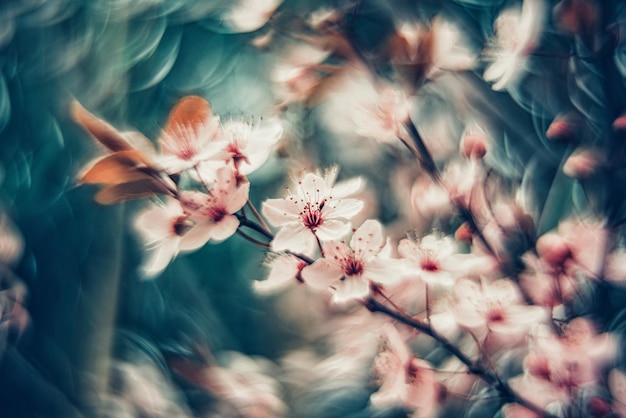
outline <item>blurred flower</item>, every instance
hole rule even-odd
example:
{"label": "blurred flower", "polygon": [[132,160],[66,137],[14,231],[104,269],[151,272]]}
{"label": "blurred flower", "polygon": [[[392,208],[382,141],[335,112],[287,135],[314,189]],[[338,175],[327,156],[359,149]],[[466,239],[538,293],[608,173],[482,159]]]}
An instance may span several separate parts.
{"label": "blurred flower", "polygon": [[434,233],[421,238],[418,242],[414,242],[408,239],[402,239],[398,245],[398,251],[401,256],[407,260],[413,269],[414,275],[429,284],[447,286],[452,286],[460,274],[465,274],[463,266],[459,264],[462,258],[458,252],[456,243],[451,237],[445,236],[438,236]]}
{"label": "blurred flower", "polygon": [[193,224],[179,202],[171,198],[167,198],[165,204],[154,204],[148,209],[141,212],[135,220],[135,227],[142,238],[149,254],[148,259],[142,264],[142,271],[146,277],[152,277],[160,273],[179,252],[192,250],[200,247],[207,242],[192,235],[187,235]]}
{"label": "blurred flower", "polygon": [[457,282],[454,288],[456,299],[454,310],[457,322],[462,326],[470,329],[485,332],[493,332],[500,338],[515,340],[522,336],[530,327],[545,320],[547,316],[545,310],[541,307],[525,305],[516,285],[509,280],[502,279],[491,282],[484,280],[479,284],[465,279]]}
{"label": "blurred flower", "polygon": [[11,265],[19,260],[22,254],[24,245],[22,237],[6,213],[2,213],[0,216],[0,264]]}
{"label": "blurred flower", "polygon": [[325,241],[340,238],[349,233],[351,225],[348,220],[363,209],[363,201],[346,197],[360,190],[361,184],[360,178],[354,179],[335,184],[337,168],[329,171],[324,178],[310,172],[297,182],[296,194],[290,193],[288,197],[280,199],[267,199],[262,206],[262,212],[271,225],[281,228],[272,241],[272,250],[277,251],[288,250],[311,255],[317,244],[317,240]]}
{"label": "blurred flower", "polygon": [[428,363],[411,354],[394,326],[389,324],[384,327],[384,344],[374,360],[373,368],[379,388],[370,398],[371,405],[376,408],[388,408],[396,406],[401,406],[415,411],[411,418],[423,418],[433,416],[437,403],[439,392],[439,386],[436,380],[435,374]]}
{"label": "blurred flower", "polygon": [[300,259],[290,254],[281,254],[271,258],[271,259],[265,263],[270,269],[268,277],[264,280],[254,282],[254,289],[260,293],[271,293],[279,291],[295,281],[303,282],[301,275],[301,271],[308,264]]}
{"label": "blurred flower", "polygon": [[237,187],[238,180],[235,176],[235,172],[229,165],[217,171],[216,178],[208,194],[195,191],[183,192],[180,197],[181,205],[189,215],[189,219],[194,222],[193,228],[187,234],[190,238],[205,243],[209,240],[222,241],[234,234],[239,226],[240,221],[234,214],[246,204],[248,197],[250,185],[247,181]]}
{"label": "blurred flower", "polygon": [[257,123],[252,124],[239,121],[231,120],[222,124],[220,134],[226,141],[224,149],[212,157],[213,160],[222,160],[227,164],[232,160],[237,173],[241,175],[248,175],[258,168],[265,162],[269,155],[272,147],[282,136],[283,130],[281,123],[276,119],[264,119]]}
{"label": "blurred flower", "polygon": [[207,388],[223,402],[229,404],[235,411],[233,416],[244,418],[276,418],[286,416],[287,407],[280,397],[280,386],[273,376],[275,372],[273,364],[262,358],[249,357],[237,352],[223,353],[222,357],[226,357],[226,364],[222,366],[215,366],[206,368]]}
{"label": "blurred flower", "polygon": [[356,135],[383,143],[397,143],[399,135],[403,135],[404,129],[403,124],[408,120],[411,103],[404,93],[395,86],[379,80],[372,80],[370,76],[355,70],[350,72],[344,72],[342,77],[336,79],[333,90],[329,96],[323,108],[323,115],[324,121],[331,130],[338,134]]}
{"label": "blurred flower", "polygon": [[383,250],[385,243],[382,231],[382,226],[377,220],[367,220],[355,231],[351,239],[349,248],[344,242],[330,241],[323,244],[323,257],[311,265],[303,269],[302,275],[306,283],[315,288],[322,289],[333,288],[334,292],[333,301],[338,302],[362,298],[369,294],[371,284],[390,284],[399,280],[401,275],[405,273],[404,265],[398,260],[388,258]]}
{"label": "blurred flower", "polygon": [[587,149],[583,149],[581,150],[577,150],[568,157],[562,169],[564,174],[570,177],[577,179],[586,178],[592,176],[602,164],[600,157],[594,151]]}
{"label": "blurred flower", "polygon": [[163,167],[168,173],[179,173],[195,166],[220,150],[221,143],[217,139],[219,124],[219,118],[211,113],[210,104],[204,99],[193,95],[180,100],[171,112],[168,122],[159,140],[160,147],[162,155],[157,158],[157,163]]}
{"label": "blurred flower", "polygon": [[520,285],[532,300],[535,303],[542,306],[553,308],[572,299],[575,295],[578,288],[577,280],[558,270],[556,270],[543,260],[531,252],[528,252],[522,257],[527,269],[519,275]]}
{"label": "blurred flower", "polygon": [[302,101],[308,99],[316,88],[321,82],[321,76],[315,67],[326,59],[330,52],[305,43],[301,43],[288,49],[278,60],[274,69],[271,77],[275,84],[276,95],[281,99],[283,105],[288,103]]}
{"label": "blurred flower", "polygon": [[112,392],[103,403],[103,408],[100,412],[107,416],[107,412],[116,417],[133,417],[140,416],[148,418],[157,418],[166,416],[184,418],[192,416],[191,412],[187,410],[172,384],[155,365],[144,361],[138,364],[122,361],[115,361],[112,366],[113,385]]}
{"label": "blurred flower", "polygon": [[589,221],[567,220],[559,224],[557,231],[546,233],[537,240],[536,247],[537,255],[552,269],[555,274],[564,274],[574,277],[580,274],[588,278],[597,278],[604,266],[609,236],[609,230],[599,222]]}
{"label": "blurred flower", "polygon": [[240,32],[251,32],[260,28],[266,24],[272,16],[274,12],[282,2],[282,0],[237,0],[235,4],[225,16],[225,20],[231,27]]}
{"label": "blurred flower", "polygon": [[510,383],[514,390],[541,407],[545,407],[551,403],[558,402],[566,402],[576,399],[576,393],[586,385],[595,383],[603,374],[603,368],[608,364],[613,361],[618,349],[617,342],[613,336],[606,333],[598,335],[591,324],[587,319],[580,317],[569,322],[561,335],[557,335],[547,327],[540,327],[533,333],[530,345],[531,350],[524,360],[525,375],[512,379]]}
{"label": "blurred flower", "polygon": [[494,82],[492,89],[501,90],[517,82],[522,73],[526,68],[528,54],[533,50],[543,27],[545,14],[545,7],[544,0],[524,0],[521,11],[517,9],[508,9],[502,12],[496,20],[495,25],[496,36],[495,47],[487,52],[487,56],[494,56],[494,61],[487,68],[484,74],[484,80]]}
{"label": "blurred flower", "polygon": [[484,157],[487,152],[488,146],[488,134],[476,121],[469,121],[467,124],[461,138],[460,145],[461,154],[467,158],[473,158],[480,159]]}
{"label": "blurred flower", "polygon": [[608,376],[608,387],[611,393],[613,399],[612,404],[612,410],[620,417],[626,416],[626,374],[617,368],[611,370]]}

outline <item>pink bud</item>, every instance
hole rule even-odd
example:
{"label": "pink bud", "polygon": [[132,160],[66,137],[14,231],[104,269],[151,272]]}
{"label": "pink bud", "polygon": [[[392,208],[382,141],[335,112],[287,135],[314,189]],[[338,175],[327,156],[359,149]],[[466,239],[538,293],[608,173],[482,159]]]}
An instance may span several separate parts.
{"label": "pink bud", "polygon": [[555,118],[548,128],[546,132],[547,139],[554,141],[571,141],[575,139],[577,130],[577,124],[573,116],[569,115],[560,115]]}
{"label": "pink bud", "polygon": [[612,125],[612,126],[615,131],[622,132],[626,132],[626,114],[623,114],[616,119],[615,119]]}
{"label": "pink bud", "polygon": [[600,164],[599,158],[588,150],[574,153],[568,158],[563,167],[563,171],[567,176],[578,179],[590,177],[596,170]]}
{"label": "pink bud", "polygon": [[455,238],[459,241],[466,243],[471,243],[473,234],[469,225],[466,221],[455,231]]}
{"label": "pink bud", "polygon": [[469,133],[463,136],[461,143],[461,154],[468,158],[475,158],[479,159],[483,158],[487,151],[486,141],[485,138],[485,134],[481,132],[476,133]]}
{"label": "pink bud", "polygon": [[538,238],[536,245],[536,249],[539,256],[550,265],[553,266],[561,265],[567,258],[571,256],[571,249],[567,242],[560,236],[554,233],[548,233]]}

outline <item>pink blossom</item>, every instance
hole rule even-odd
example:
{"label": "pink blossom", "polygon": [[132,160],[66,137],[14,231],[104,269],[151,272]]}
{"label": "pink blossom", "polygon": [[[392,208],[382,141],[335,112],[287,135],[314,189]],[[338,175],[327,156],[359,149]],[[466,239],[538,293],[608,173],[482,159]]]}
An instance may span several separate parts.
{"label": "pink blossom", "polygon": [[301,275],[301,271],[308,264],[298,258],[289,254],[280,254],[267,261],[266,265],[270,268],[270,272],[268,276],[265,280],[254,282],[254,289],[260,293],[273,293],[282,290],[290,284],[297,282],[303,282]]}
{"label": "pink blossom", "polygon": [[608,377],[608,386],[613,399],[612,404],[612,410],[621,417],[626,416],[626,374],[622,371],[618,369],[612,369]]}
{"label": "pink blossom", "polygon": [[459,281],[454,288],[456,299],[455,313],[457,322],[462,326],[474,330],[483,331],[490,331],[501,337],[515,338],[520,336],[532,326],[545,320],[547,315],[543,308],[535,306],[530,306],[523,304],[518,288],[512,281],[502,279],[491,282],[484,280],[479,283],[464,279]]}
{"label": "pink blossom", "polygon": [[387,408],[397,406],[402,406],[415,411],[413,418],[433,416],[437,403],[439,388],[434,372],[428,363],[412,355],[396,329],[391,325],[385,325],[384,330],[384,345],[375,358],[373,367],[379,386],[378,390],[370,396],[370,403],[376,408]]}
{"label": "pink blossom", "polygon": [[204,371],[206,386],[218,399],[222,408],[220,416],[233,416],[245,418],[277,418],[286,416],[287,408],[280,396],[280,385],[272,376],[275,371],[275,366],[266,359],[258,357],[249,357],[236,352],[227,352],[221,356],[226,358],[226,365],[207,367]]}
{"label": "pink blossom", "polygon": [[584,221],[568,220],[560,224],[557,231],[549,232],[541,236],[537,241],[536,248],[538,256],[555,272],[561,272],[571,277],[575,277],[580,274],[588,278],[597,278],[602,271],[604,265],[609,236],[609,230],[599,222],[593,221]]}
{"label": "pink blossom", "polygon": [[206,243],[210,240],[218,242],[226,239],[235,233],[239,226],[240,222],[235,213],[241,209],[247,202],[250,187],[249,182],[245,182],[238,187],[234,171],[231,167],[227,166],[217,171],[217,176],[209,194],[196,191],[190,191],[181,193],[180,199],[182,206],[189,215],[189,219],[195,223],[193,228],[189,231],[188,235],[198,242]]}
{"label": "pink blossom", "polygon": [[603,368],[612,361],[617,353],[617,342],[614,337],[609,334],[597,334],[587,319],[580,317],[571,321],[565,328],[562,335],[557,335],[547,326],[537,328],[532,335],[529,353],[524,360],[525,374],[509,381],[511,387],[527,399],[532,399],[535,404],[544,408],[551,404],[567,403],[577,398],[577,390],[596,383],[603,373]]}
{"label": "pink blossom", "polygon": [[464,270],[461,262],[463,257],[458,252],[457,246],[454,240],[450,237],[432,234],[423,237],[418,242],[414,242],[408,239],[403,239],[398,246],[398,251],[401,256],[407,260],[415,273],[420,279],[427,283],[437,285],[452,286],[458,277]]}
{"label": "pink blossom", "polygon": [[225,142],[224,147],[221,152],[214,155],[211,159],[218,160],[223,160],[227,165],[231,160],[239,175],[248,175],[260,167],[267,159],[270,154],[271,148],[282,136],[283,130],[281,123],[276,119],[267,119],[254,124],[245,123],[241,121],[231,120],[222,124],[220,133]]}
{"label": "pink blossom", "polygon": [[282,2],[282,0],[237,0],[232,8],[225,16],[225,22],[234,29],[240,32],[251,32],[257,30],[266,24],[272,16],[274,12]]}
{"label": "pink blossom", "polygon": [[526,67],[528,54],[534,48],[544,24],[545,7],[544,0],[524,0],[521,11],[517,9],[508,9],[502,12],[496,20],[495,25],[496,34],[495,47],[486,52],[494,57],[494,61],[489,65],[484,74],[484,80],[494,82],[492,89],[501,90],[517,82]]}
{"label": "pink blossom", "polygon": [[578,288],[578,281],[561,271],[556,270],[543,260],[532,253],[527,253],[522,258],[528,268],[519,275],[520,285],[530,297],[534,303],[547,307],[555,307],[573,298]]}
{"label": "pink blossom", "polygon": [[363,201],[346,197],[359,190],[361,182],[357,179],[335,184],[337,169],[331,171],[324,178],[312,173],[307,174],[297,182],[295,194],[290,192],[288,197],[280,199],[269,199],[262,204],[262,212],[271,225],[281,228],[272,242],[272,249],[276,251],[289,250],[310,255],[314,250],[317,244],[317,240],[326,241],[340,238],[349,233],[351,225],[348,220],[363,209]]}
{"label": "pink blossom", "polygon": [[207,119],[194,125],[189,122],[174,123],[163,132],[159,140],[161,154],[157,159],[157,163],[163,167],[168,173],[178,173],[191,168],[208,159],[219,151],[224,144],[218,139],[219,117],[210,114]]}
{"label": "pink blossom", "polygon": [[374,220],[367,220],[356,230],[351,239],[349,248],[344,242],[328,241],[323,246],[324,257],[316,261],[311,265],[303,269],[302,275],[306,283],[315,288],[321,289],[334,288],[334,302],[342,302],[347,300],[363,298],[369,294],[371,284],[391,284],[399,280],[401,275],[405,273],[404,265],[398,260],[387,258],[381,252],[385,244],[381,224]]}
{"label": "pink blossom", "polygon": [[160,273],[179,252],[192,250],[200,247],[205,244],[196,237],[187,233],[193,227],[193,223],[178,201],[168,198],[165,204],[153,204],[152,207],[140,213],[135,220],[135,227],[142,238],[150,255],[148,259],[143,263],[142,270],[146,277],[152,277]]}

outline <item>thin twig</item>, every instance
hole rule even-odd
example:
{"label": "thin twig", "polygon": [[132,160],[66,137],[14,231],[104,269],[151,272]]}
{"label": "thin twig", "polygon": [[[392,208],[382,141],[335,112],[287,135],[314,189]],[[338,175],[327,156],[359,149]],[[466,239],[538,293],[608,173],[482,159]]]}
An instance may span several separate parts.
{"label": "thin twig", "polygon": [[237,233],[244,238],[249,241],[255,244],[266,248],[270,248],[270,244],[266,243],[265,243],[254,238],[244,232],[240,229],[237,229]]}
{"label": "thin twig", "polygon": [[271,233],[271,231],[269,227],[261,216],[257,209],[256,208],[250,200],[248,198],[246,203],[251,210],[254,216],[258,221],[259,223],[266,231]]}
{"label": "thin twig", "polygon": [[505,382],[500,381],[493,371],[486,369],[481,365],[475,362],[464,353],[456,346],[429,326],[401,312],[395,311],[371,296],[363,302],[366,308],[372,312],[379,312],[387,315],[433,338],[467,367],[470,373],[475,375],[489,385],[495,388],[500,394],[503,400],[516,403],[530,410],[543,418],[556,418],[556,417],[523,397],[517,393]]}

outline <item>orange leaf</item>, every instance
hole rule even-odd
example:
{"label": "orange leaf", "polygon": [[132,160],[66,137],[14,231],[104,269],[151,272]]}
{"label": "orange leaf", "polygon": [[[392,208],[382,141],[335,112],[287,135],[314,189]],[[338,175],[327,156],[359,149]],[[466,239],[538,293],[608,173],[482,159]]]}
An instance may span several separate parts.
{"label": "orange leaf", "polygon": [[156,194],[164,194],[168,192],[168,190],[162,183],[157,180],[152,178],[148,178],[121,184],[116,184],[108,186],[101,190],[95,197],[96,202],[105,205],[110,205],[129,200],[142,198],[152,196]]}
{"label": "orange leaf", "polygon": [[186,126],[195,129],[209,119],[212,113],[210,103],[202,97],[196,96],[183,97],[180,101],[179,100],[171,112],[167,123],[165,129],[166,134],[176,136],[180,126]]}
{"label": "orange leaf", "polygon": [[113,153],[99,160],[81,177],[81,181],[85,183],[94,183],[115,184],[126,183],[138,180],[152,178],[147,171],[149,168],[149,163],[146,157],[138,150],[128,150]]}
{"label": "orange leaf", "polygon": [[71,112],[75,120],[91,133],[99,142],[108,148],[113,151],[118,151],[131,150],[133,148],[121,135],[114,127],[103,120],[97,117],[88,111],[78,102],[74,101],[71,105]]}

